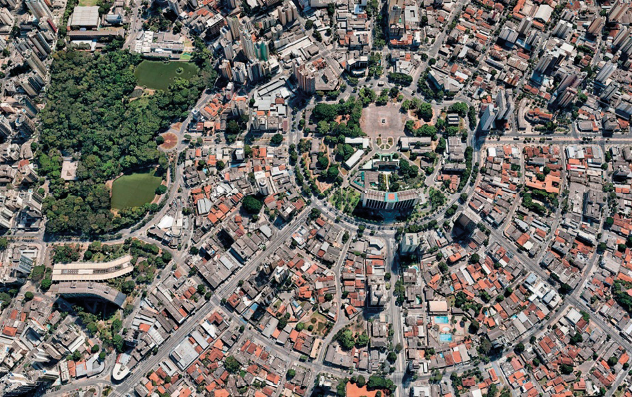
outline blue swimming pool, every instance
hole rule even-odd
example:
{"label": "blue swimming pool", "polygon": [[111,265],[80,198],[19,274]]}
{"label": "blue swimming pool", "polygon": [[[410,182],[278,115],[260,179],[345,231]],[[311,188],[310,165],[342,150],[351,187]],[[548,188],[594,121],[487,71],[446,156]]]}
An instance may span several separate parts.
{"label": "blue swimming pool", "polygon": [[443,333],[439,335],[440,342],[452,342],[452,334],[443,334]]}
{"label": "blue swimming pool", "polygon": [[448,316],[435,316],[434,319],[435,323],[438,324],[448,324],[449,322]]}

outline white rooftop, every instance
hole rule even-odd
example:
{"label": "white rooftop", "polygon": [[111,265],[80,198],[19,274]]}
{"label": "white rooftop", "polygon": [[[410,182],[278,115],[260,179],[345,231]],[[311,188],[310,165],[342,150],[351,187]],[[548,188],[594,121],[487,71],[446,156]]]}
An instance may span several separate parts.
{"label": "white rooftop", "polygon": [[71,19],[70,26],[83,27],[98,26],[99,22],[99,6],[77,6],[74,10]]}

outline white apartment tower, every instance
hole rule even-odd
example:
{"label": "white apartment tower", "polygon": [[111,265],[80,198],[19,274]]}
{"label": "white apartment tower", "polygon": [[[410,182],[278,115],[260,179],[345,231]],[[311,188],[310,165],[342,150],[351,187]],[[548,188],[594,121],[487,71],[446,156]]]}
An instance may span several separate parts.
{"label": "white apartment tower", "polygon": [[598,35],[601,31],[603,27],[605,24],[605,18],[601,17],[597,17],[596,19],[592,21],[587,30],[588,33],[592,35]]}
{"label": "white apartment tower", "polygon": [[49,18],[51,20],[54,18],[48,6],[44,0],[25,0],[25,4],[34,16],[38,19],[45,17]]}
{"label": "white apartment tower", "polygon": [[45,64],[30,50],[25,56],[26,60],[29,65],[42,79],[46,79],[46,74],[47,72]]}
{"label": "white apartment tower", "polygon": [[233,81],[237,82],[238,83],[243,84],[245,83],[248,76],[248,73],[245,64],[241,62],[237,62],[234,64],[233,71]]}
{"label": "white apartment tower", "polygon": [[251,60],[256,58],[255,47],[253,42],[252,37],[249,33],[242,31],[241,34],[241,39],[242,49],[246,58],[249,60]]}
{"label": "white apartment tower", "polygon": [[628,37],[620,46],[620,50],[622,54],[624,54],[629,57],[632,53],[632,37]]}
{"label": "white apartment tower", "polygon": [[560,108],[564,108],[574,102],[577,97],[578,93],[577,89],[575,88],[568,87],[561,95],[558,99],[558,105]]}
{"label": "white apartment tower", "polygon": [[493,104],[489,104],[481,116],[479,126],[480,131],[484,132],[488,132],[494,124],[496,116],[496,112]]}
{"label": "white apartment tower", "polygon": [[233,61],[235,57],[235,52],[231,41],[223,41],[222,43],[221,41],[222,48],[226,59]]}
{"label": "white apartment tower", "polygon": [[614,96],[619,90],[619,84],[615,82],[613,82],[604,88],[600,94],[600,99],[604,102],[608,103]]}
{"label": "white apartment tower", "polygon": [[541,57],[536,66],[535,70],[540,73],[545,73],[545,72],[549,67],[553,61],[553,58],[551,54],[546,54],[542,57]]}
{"label": "white apartment tower", "polygon": [[235,17],[232,17],[228,18],[228,26],[232,35],[232,38],[236,40],[240,37],[240,24],[239,20]]}
{"label": "white apartment tower", "polygon": [[632,29],[629,27],[623,27],[623,25],[613,40],[613,46],[616,47],[620,47],[632,34]]}
{"label": "white apartment tower", "polygon": [[560,21],[554,28],[552,32],[552,35],[559,38],[565,39],[569,33],[573,30],[573,26],[570,22],[564,21]]}
{"label": "white apartment tower", "polygon": [[532,25],[532,18],[530,17],[524,17],[518,27],[518,32],[520,36],[526,36],[526,35],[529,31]]}
{"label": "white apartment tower", "polygon": [[508,120],[513,112],[514,108],[512,98],[512,90],[500,90],[496,97],[496,106],[497,110],[496,115],[496,120],[504,121]]}
{"label": "white apartment tower", "polygon": [[298,17],[298,11],[296,5],[292,1],[288,1],[281,6],[277,8],[278,17],[280,22],[283,26],[290,24],[295,21]]}
{"label": "white apartment tower", "polygon": [[22,78],[18,80],[19,83],[23,90],[30,96],[35,96],[38,94],[38,90],[37,92],[34,87],[32,87],[29,81],[26,77],[22,77]]}
{"label": "white apartment tower", "polygon": [[4,7],[3,7],[1,8],[0,9],[0,21],[1,21],[3,25],[9,26],[13,26],[15,21],[15,19],[8,9]]}
{"label": "white apartment tower", "polygon": [[4,0],[0,2],[1,4],[5,5],[10,8],[13,9],[17,8],[18,4],[17,0]]}
{"label": "white apartment tower", "polygon": [[611,9],[608,15],[608,22],[614,22],[621,23],[624,15],[629,11],[632,4],[632,0],[619,0]]}
{"label": "white apartment tower", "polygon": [[8,119],[4,116],[0,116],[0,135],[1,135],[6,138],[7,137],[11,136],[13,132],[13,129]]}
{"label": "white apartment tower", "polygon": [[404,254],[408,254],[416,251],[420,244],[419,235],[415,233],[405,233],[402,238],[400,245],[400,253]]}
{"label": "white apartment tower", "polygon": [[595,82],[602,85],[606,85],[607,80],[609,79],[616,70],[617,68],[616,64],[610,63],[612,62],[607,62],[601,69],[597,74],[595,78]]}
{"label": "white apartment tower", "polygon": [[576,74],[567,74],[562,80],[556,91],[558,95],[568,88],[575,88],[581,83],[582,79],[580,75]]}
{"label": "white apartment tower", "polygon": [[232,81],[233,75],[231,66],[230,62],[226,59],[224,59],[220,65],[219,70],[222,76],[227,79],[227,80]]}

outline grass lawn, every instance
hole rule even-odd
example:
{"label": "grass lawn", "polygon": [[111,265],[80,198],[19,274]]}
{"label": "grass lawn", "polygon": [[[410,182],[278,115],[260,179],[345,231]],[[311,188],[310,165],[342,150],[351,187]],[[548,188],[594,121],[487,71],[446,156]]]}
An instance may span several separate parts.
{"label": "grass lawn", "polygon": [[98,0],[79,0],[79,6],[97,6],[98,4]]}
{"label": "grass lawn", "polygon": [[88,261],[97,263],[98,262],[107,262],[121,257],[127,253],[123,250],[123,246],[119,245],[117,250],[113,252],[111,252],[107,254],[102,252],[98,252],[94,253],[92,257],[92,258]]}
{"label": "grass lawn", "polygon": [[120,209],[128,207],[136,207],[141,206],[152,201],[155,195],[155,190],[161,183],[161,178],[154,175],[153,170],[152,172],[136,173],[122,176],[114,181],[112,185],[112,190],[111,207],[115,209]]}
{"label": "grass lawn", "polygon": [[337,209],[342,210],[346,213],[351,214],[357,205],[360,200],[361,196],[359,192],[353,188],[349,187],[345,187],[344,189],[337,190],[334,194],[330,196],[329,200]]}
{"label": "grass lawn", "polygon": [[306,329],[309,325],[313,325],[313,329],[312,333],[316,334],[323,335],[326,328],[327,319],[321,314],[315,311],[310,317],[309,321],[305,321],[305,325]]}
{"label": "grass lawn", "polygon": [[186,62],[173,62],[153,61],[145,60],[136,67],[135,74],[138,84],[148,88],[155,89],[166,90],[176,77],[189,79],[197,75],[199,69],[194,64]]}
{"label": "grass lawn", "polygon": [[327,319],[321,313],[315,312],[314,312],[311,317],[312,318],[316,318],[318,322],[319,321],[322,322],[327,322]]}

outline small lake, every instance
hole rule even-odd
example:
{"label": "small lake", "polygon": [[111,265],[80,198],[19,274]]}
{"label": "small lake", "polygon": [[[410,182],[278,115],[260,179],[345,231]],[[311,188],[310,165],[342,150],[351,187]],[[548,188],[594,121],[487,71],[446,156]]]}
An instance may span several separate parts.
{"label": "small lake", "polygon": [[161,183],[161,178],[155,175],[155,170],[151,171],[124,175],[113,181],[112,188],[111,207],[114,209],[120,209],[130,207],[139,207],[152,201],[155,196],[155,190]]}

